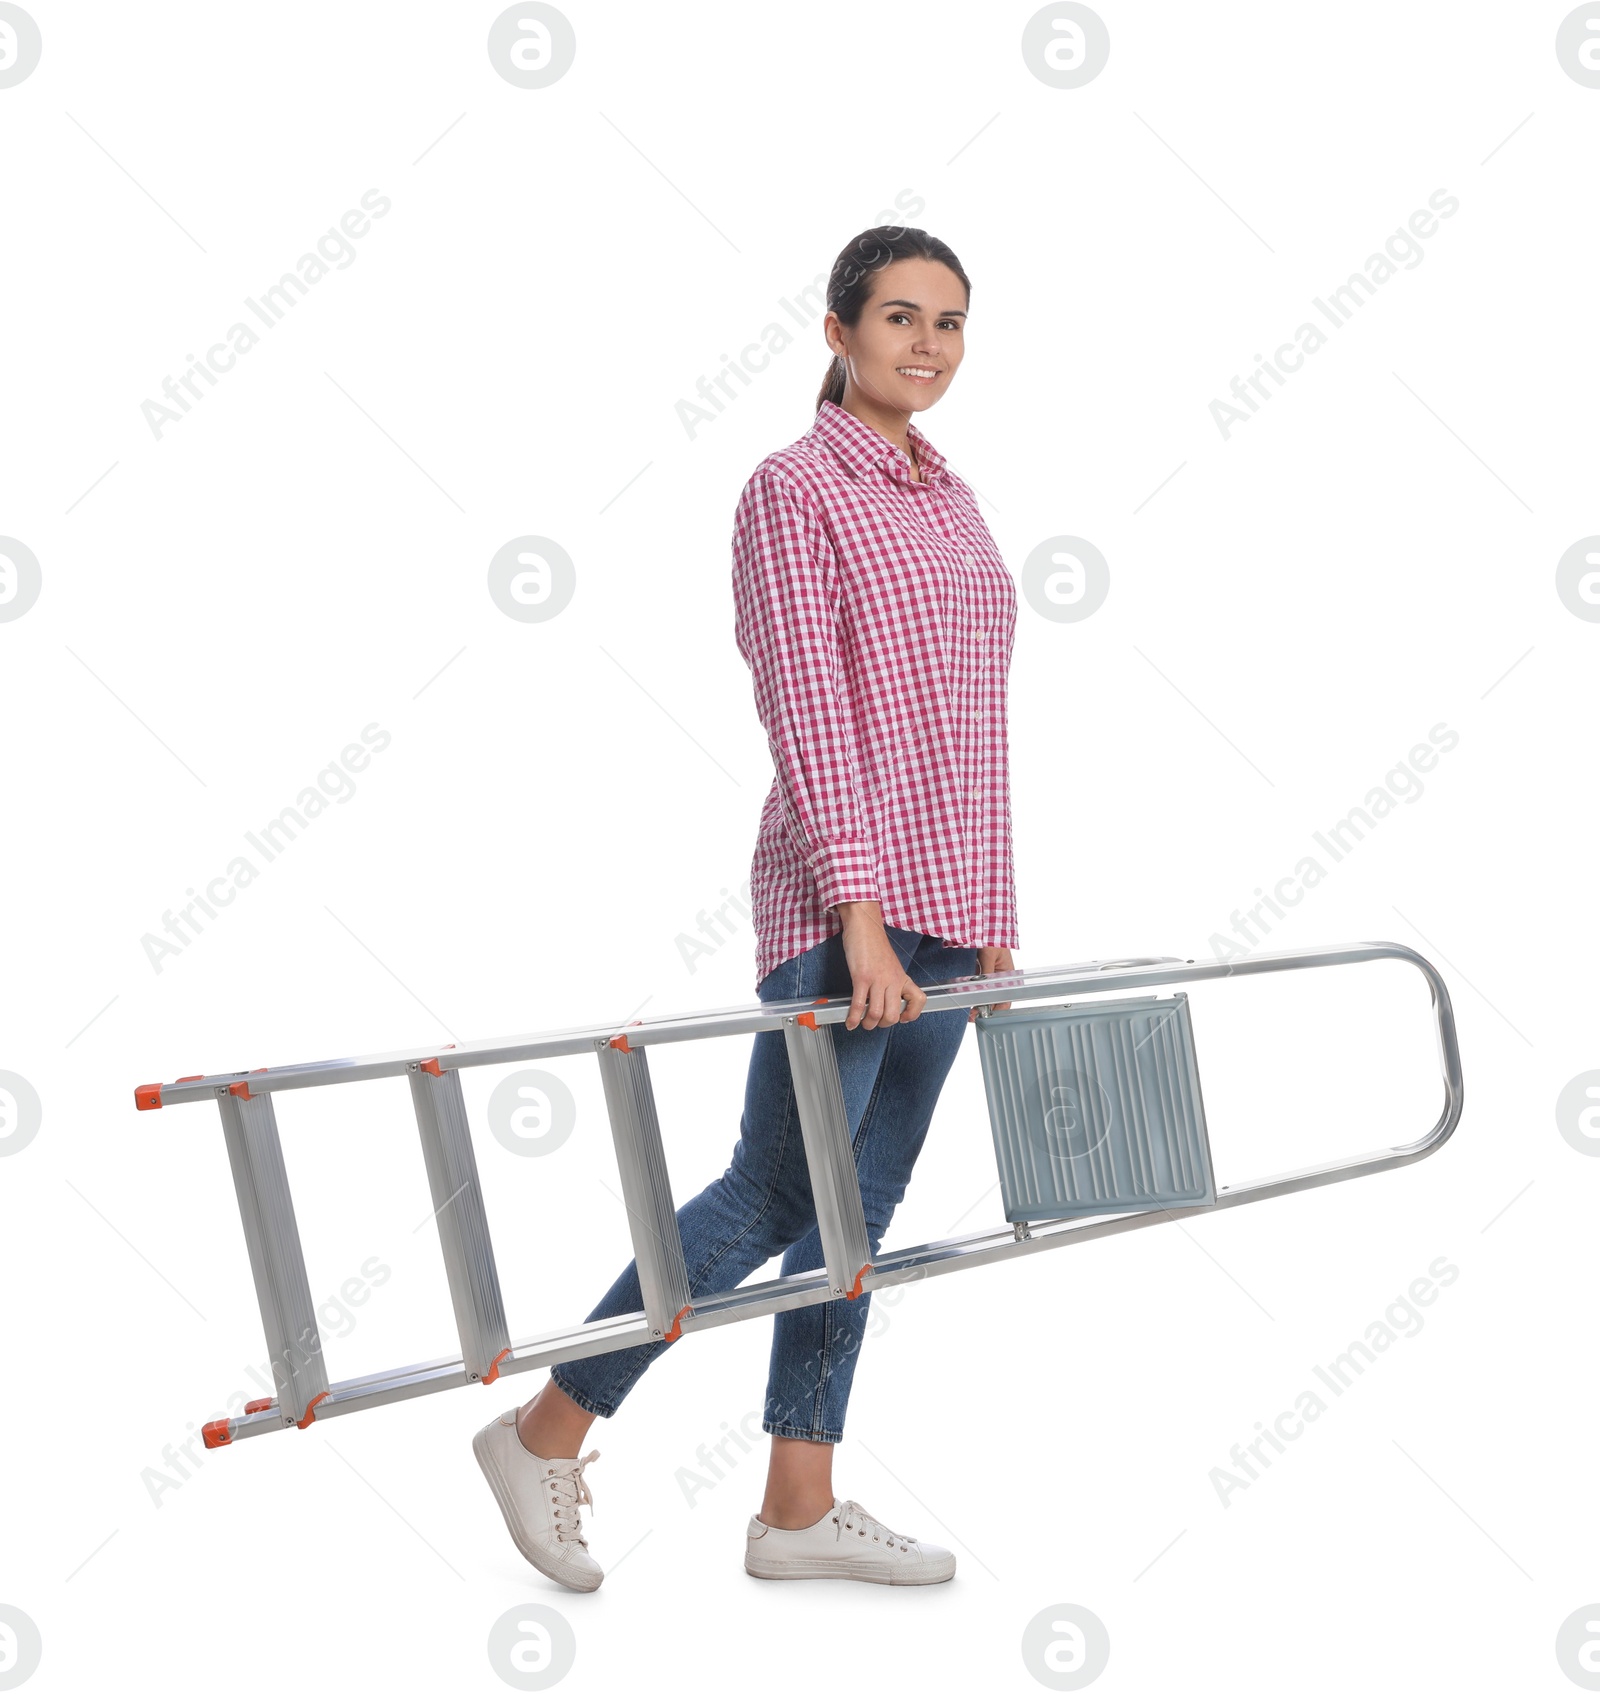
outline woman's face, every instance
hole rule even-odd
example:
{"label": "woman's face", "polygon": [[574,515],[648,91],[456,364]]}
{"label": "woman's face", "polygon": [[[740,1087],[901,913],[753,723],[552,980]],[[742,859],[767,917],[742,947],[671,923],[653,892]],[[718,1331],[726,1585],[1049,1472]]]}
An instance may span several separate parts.
{"label": "woman's face", "polygon": [[833,311],[826,313],[825,330],[831,350],[845,357],[847,377],[868,400],[902,413],[926,410],[944,394],[963,356],[967,295],[960,279],[947,265],[918,257],[895,261],[873,275],[871,296],[855,329],[843,325]]}

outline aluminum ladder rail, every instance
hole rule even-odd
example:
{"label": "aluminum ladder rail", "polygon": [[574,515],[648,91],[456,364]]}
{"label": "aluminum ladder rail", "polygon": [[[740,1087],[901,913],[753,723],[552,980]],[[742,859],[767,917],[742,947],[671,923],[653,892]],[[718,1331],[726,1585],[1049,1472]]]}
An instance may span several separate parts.
{"label": "aluminum ladder rail", "polygon": [[[230,1073],[192,1076],[135,1088],[140,1111],[207,1100],[218,1104],[269,1352],[279,1392],[204,1426],[207,1447],[430,1393],[713,1327],[962,1269],[1397,1168],[1437,1152],[1458,1124],[1464,1100],[1451,997],[1433,963],[1402,943],[1367,942],[1260,953],[1229,962],[1142,957],[971,976],[927,989],[925,1012],[1108,993],[1278,971],[1400,959],[1420,970],[1430,991],[1445,1100],[1434,1127],[1416,1141],[1219,1189],[1212,1205],[1018,1224],[961,1235],[871,1258],[830,1026],[847,1018],[850,997],[759,1003],[687,1015]],[[404,1075],[409,1081],[461,1345],[459,1355],[336,1382],[328,1380],[276,1124],[274,1097],[292,1090]],[[584,1053],[598,1057],[645,1307],[643,1312],[549,1331],[515,1342],[509,1338],[461,1086],[462,1069]],[[650,1046],[781,1028],[790,1060],[824,1255],[824,1267],[691,1299],[647,1062]]]}

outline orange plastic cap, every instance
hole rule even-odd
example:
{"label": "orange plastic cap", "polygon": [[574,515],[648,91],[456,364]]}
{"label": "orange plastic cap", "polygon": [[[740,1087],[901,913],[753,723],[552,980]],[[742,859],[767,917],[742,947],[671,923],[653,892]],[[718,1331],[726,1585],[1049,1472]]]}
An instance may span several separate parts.
{"label": "orange plastic cap", "polygon": [[325,1390],[317,1394],[309,1403],[304,1417],[297,1422],[297,1427],[304,1430],[315,1420],[315,1408],[320,1401],[329,1397],[331,1391]]}
{"label": "orange plastic cap", "polygon": [[[814,1030],[818,1027],[816,1023],[814,1014],[808,1012],[797,1015],[796,1022]],[[825,1004],[829,996],[819,996],[814,999],[813,1004]]]}

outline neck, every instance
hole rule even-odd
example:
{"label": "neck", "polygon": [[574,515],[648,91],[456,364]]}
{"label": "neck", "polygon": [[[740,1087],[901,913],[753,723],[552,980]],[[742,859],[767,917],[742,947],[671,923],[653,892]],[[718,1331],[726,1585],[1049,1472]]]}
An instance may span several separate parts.
{"label": "neck", "polygon": [[916,469],[916,458],[909,439],[910,413],[884,405],[867,397],[851,383],[847,382],[845,394],[837,404],[891,442],[904,453]]}

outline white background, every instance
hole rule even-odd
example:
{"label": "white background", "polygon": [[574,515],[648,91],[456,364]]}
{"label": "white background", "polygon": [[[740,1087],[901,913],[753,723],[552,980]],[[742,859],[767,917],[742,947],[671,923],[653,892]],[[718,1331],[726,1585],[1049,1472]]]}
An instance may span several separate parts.
{"label": "white background", "polygon": [[[1554,1654],[1562,1620],[1600,1599],[1593,1558],[1593,1213],[1600,1168],[1557,1132],[1556,1096],[1596,1059],[1592,877],[1595,627],[1561,603],[1556,561],[1597,529],[1593,169],[1600,96],[1562,71],[1554,41],[1566,5],[1104,6],[1110,63],[1081,89],[1049,87],[1020,51],[1031,7],[570,5],[577,60],[550,88],[513,87],[485,52],[497,6],[37,4],[41,64],[0,98],[6,236],[1,528],[40,560],[38,603],[0,630],[10,809],[0,1064],[39,1093],[40,1132],[0,1165],[7,1455],[0,1593],[42,1632],[38,1685],[503,1687],[485,1652],[494,1620],[527,1599],[553,1606],[576,1632],[571,1685],[1038,1687],[1021,1652],[1028,1621],[1059,1602],[1088,1607],[1110,1633],[1105,1689],[1570,1688]],[[1085,537],[1109,562],[1106,604],[1076,623],[1021,605],[1010,691],[1021,966],[1202,953],[1442,722],[1460,741],[1255,947],[1393,939],[1442,968],[1458,1015],[1468,1106],[1439,1155],[1395,1171],[880,1294],[834,1479],[892,1526],[956,1550],[957,1579],[931,1590],[751,1582],[740,1565],[766,1442],[686,1501],[697,1452],[762,1404],[770,1322],[687,1337],[591,1435],[597,1594],[569,1595],[517,1556],[468,1449],[471,1433],[546,1375],[428,1397],[170,1465],[162,1451],[220,1413],[265,1349],[220,1131],[209,1106],[135,1114],[136,1083],[753,1001],[753,937],[744,925],[689,969],[679,939],[744,879],[771,764],[732,631],[728,544],[736,495],[756,462],[809,427],[826,348],[784,312],[856,232],[889,214],[948,240],[974,280],[965,365],[923,428],[974,488],[1013,572],[1049,537]],[[1421,1137],[1442,1106],[1423,981],[1399,963],[1202,985],[1192,999],[1219,1181],[1244,1180]],[[398,1081],[283,1098],[279,1115],[314,1295],[330,1294],[376,1254],[394,1273],[327,1341],[335,1377],[437,1357],[456,1345],[408,1097]],[[631,1252],[597,1078],[575,1058],[576,1132],[549,1157],[516,1157],[482,1128],[496,1069],[465,1077],[514,1336],[581,1320]],[[968,1036],[889,1247],[1001,1223],[977,1055]],[[1207,409],[1442,188],[1460,210],[1228,440]],[[140,411],[373,188],[392,206],[275,329],[158,439]],[[662,1053],[655,1074],[678,1198],[721,1173],[736,1135],[749,1037]],[[1398,1342],[1225,1507],[1212,1476],[1443,1256],[1460,1274]],[[374,722],[393,738],[337,802],[157,970],[144,942]],[[576,567],[571,605],[544,623],[510,619],[487,592],[490,557],[527,534],[555,539]],[[677,408],[775,321],[797,338],[691,434]]]}

